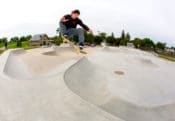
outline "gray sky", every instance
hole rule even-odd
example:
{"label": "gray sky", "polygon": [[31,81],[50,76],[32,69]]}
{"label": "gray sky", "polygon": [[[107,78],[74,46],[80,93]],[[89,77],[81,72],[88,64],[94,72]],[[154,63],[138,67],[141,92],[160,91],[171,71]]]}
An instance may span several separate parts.
{"label": "gray sky", "polygon": [[74,9],[80,9],[82,13],[80,17],[88,26],[94,30],[94,32],[100,31],[109,33],[114,32],[116,36],[120,35],[122,29],[131,33],[132,37],[149,37],[156,41],[161,41],[166,42],[170,45],[175,45],[175,1],[173,0],[0,0],[0,14],[1,18],[0,23],[0,37],[5,37],[18,36],[30,34],[47,33],[51,36],[55,35],[55,31],[58,26],[58,24],[60,17]]}

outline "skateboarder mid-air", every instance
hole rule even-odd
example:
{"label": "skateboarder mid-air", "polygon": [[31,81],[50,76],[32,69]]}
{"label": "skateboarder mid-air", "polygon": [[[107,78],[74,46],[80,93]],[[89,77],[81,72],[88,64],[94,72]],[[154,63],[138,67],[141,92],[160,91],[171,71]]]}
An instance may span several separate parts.
{"label": "skateboarder mid-air", "polygon": [[[84,33],[83,29],[84,29],[88,32],[93,33],[93,32],[88,26],[83,23],[81,19],[79,19],[80,11],[78,10],[73,10],[71,14],[66,15],[61,18],[60,23],[60,28],[62,36],[69,37],[67,38],[72,38],[73,36],[77,36],[79,41],[78,43],[81,50],[82,48],[83,50],[84,44]],[[76,28],[78,24],[79,25],[83,28]]]}

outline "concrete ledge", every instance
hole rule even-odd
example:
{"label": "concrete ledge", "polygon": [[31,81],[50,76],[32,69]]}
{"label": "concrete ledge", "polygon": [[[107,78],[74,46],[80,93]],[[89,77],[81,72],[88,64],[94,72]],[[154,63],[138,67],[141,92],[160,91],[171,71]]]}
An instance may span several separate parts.
{"label": "concrete ledge", "polygon": [[9,79],[9,77],[5,75],[4,70],[7,65],[8,60],[12,53],[13,54],[18,54],[23,53],[26,51],[23,49],[10,49],[12,50],[8,50],[3,53],[0,57],[0,73],[1,77]]}

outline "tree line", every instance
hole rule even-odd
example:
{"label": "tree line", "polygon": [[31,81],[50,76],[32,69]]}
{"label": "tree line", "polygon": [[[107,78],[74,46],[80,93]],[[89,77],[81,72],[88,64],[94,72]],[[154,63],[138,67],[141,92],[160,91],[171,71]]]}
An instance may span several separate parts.
{"label": "tree line", "polygon": [[[133,44],[135,47],[136,48],[144,50],[161,51],[165,50],[166,46],[167,47],[166,43],[162,42],[156,42],[152,40],[149,38],[137,38],[131,39],[131,36],[129,32],[126,32],[123,30],[120,37],[115,37],[113,32],[112,34],[111,32],[111,35],[107,35],[106,33],[102,32],[97,35],[93,35],[86,32],[85,33],[86,42],[91,43],[99,44],[104,41],[109,45],[112,46],[127,46],[127,43],[133,43]],[[175,47],[170,47],[174,49],[175,49]]]}
{"label": "tree line", "polygon": [[[131,39],[131,36],[129,32],[125,32],[124,30],[120,33],[122,34],[118,37],[115,37],[114,33],[111,33],[109,36],[108,34],[104,32],[100,32],[96,35],[95,35],[85,32],[85,36],[86,44],[92,44],[99,45],[103,42],[105,42],[110,46],[127,46],[127,43],[133,43],[133,44],[135,47],[136,48],[144,50],[149,50],[157,52],[158,51],[164,51],[167,46],[166,43],[160,42],[155,42],[149,38],[137,38]],[[16,46],[22,46],[22,42],[30,40],[32,36],[30,35],[25,36],[17,37],[17,36],[10,38],[9,42],[7,39],[8,38],[0,38],[0,44],[5,43],[3,44],[12,43],[16,43]],[[58,45],[62,43],[62,39],[61,36],[57,36],[49,38],[54,41],[52,42],[57,45]],[[78,41],[78,39],[77,37],[73,37],[74,41]],[[171,47],[171,48],[175,50],[175,47]]]}
{"label": "tree line", "polygon": [[0,44],[5,44],[3,45],[7,46],[7,44],[12,43],[16,43],[17,48],[18,47],[22,46],[22,42],[27,41],[29,41],[30,40],[32,36],[30,35],[26,35],[28,36],[24,36],[18,37],[19,36],[11,37],[9,41],[8,40],[6,37],[0,38]]}

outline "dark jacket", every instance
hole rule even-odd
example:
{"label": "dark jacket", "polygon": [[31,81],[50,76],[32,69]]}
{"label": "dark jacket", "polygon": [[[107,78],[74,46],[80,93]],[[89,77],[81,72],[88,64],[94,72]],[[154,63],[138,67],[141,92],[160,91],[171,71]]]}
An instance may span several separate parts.
{"label": "dark jacket", "polygon": [[73,19],[72,20],[71,15],[66,15],[64,16],[66,20],[67,19],[69,20],[67,22],[63,22],[65,25],[67,29],[72,28],[76,28],[77,26],[78,25],[79,25],[84,28],[84,29],[88,31],[89,29],[89,27],[83,23],[81,19],[77,18],[78,19]]}

